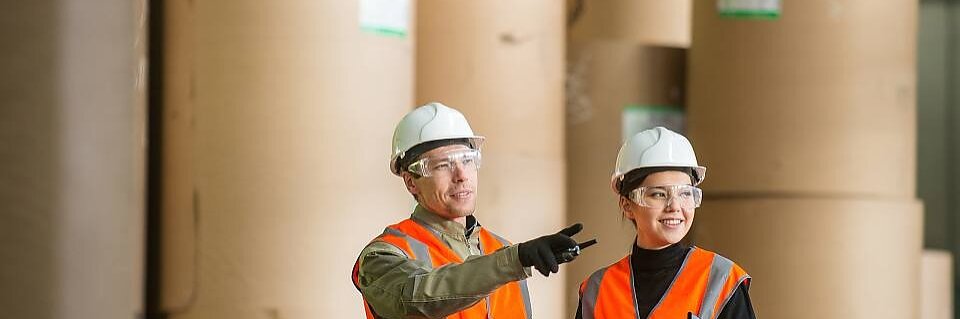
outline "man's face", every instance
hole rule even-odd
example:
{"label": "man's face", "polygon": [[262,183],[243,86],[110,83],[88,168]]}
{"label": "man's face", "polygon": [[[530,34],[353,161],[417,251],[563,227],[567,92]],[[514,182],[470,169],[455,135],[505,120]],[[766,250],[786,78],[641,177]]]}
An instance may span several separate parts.
{"label": "man's face", "polygon": [[[420,205],[437,215],[450,219],[462,219],[474,213],[476,206],[478,179],[478,170],[476,165],[465,165],[459,161],[450,161],[448,169],[434,169],[429,176],[417,177],[407,171],[402,174],[409,192],[415,195]],[[431,150],[421,155],[420,159],[427,158],[431,164],[442,163],[447,159],[449,154],[453,154],[460,151],[467,151],[471,149],[464,145],[457,144],[439,147]],[[432,165],[429,169],[436,166]]]}

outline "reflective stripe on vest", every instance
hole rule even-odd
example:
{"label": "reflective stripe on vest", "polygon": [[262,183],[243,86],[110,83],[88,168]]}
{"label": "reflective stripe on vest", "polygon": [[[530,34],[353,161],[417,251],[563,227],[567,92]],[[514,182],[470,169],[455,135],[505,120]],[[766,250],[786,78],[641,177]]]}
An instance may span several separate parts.
{"label": "reflective stripe on vest", "polygon": [[[529,294],[529,291],[526,280],[519,281],[521,293],[523,297],[525,312],[527,319],[532,319],[532,307]],[[494,238],[499,242],[502,247],[510,246],[512,244],[505,239],[491,232],[484,231],[481,235],[488,234]],[[495,249],[489,252],[492,253]],[[482,238],[481,236],[481,241],[483,241]]]}
{"label": "reflective stripe on vest", "polygon": [[[411,219],[407,219],[399,223],[387,227],[382,234],[373,241],[383,241],[400,249],[410,258],[418,261],[422,261],[433,268],[437,268],[450,263],[462,263],[463,261],[456,253],[440,240],[439,234],[427,226],[422,225]],[[483,300],[455,314],[448,316],[449,319],[475,319],[507,318],[528,319],[532,318],[530,300],[525,280],[506,284],[497,289]],[[480,227],[479,234],[481,252],[486,255],[511,244],[508,241]],[[353,279],[355,285],[359,291],[359,258],[354,266]],[[364,299],[364,307],[368,319],[379,319]]]}
{"label": "reflective stripe on vest", "polygon": [[[692,313],[703,319],[712,319],[717,317],[736,289],[740,284],[749,285],[749,277],[744,270],[728,259],[708,251],[695,247],[687,253],[679,271],[666,291],[647,318],[659,319],[674,318],[686,318],[688,313]],[[636,294],[634,290],[633,274],[629,255],[612,265],[599,270],[582,283],[580,288],[581,304],[581,312],[584,319],[615,318],[639,318],[639,310],[636,304]]]}

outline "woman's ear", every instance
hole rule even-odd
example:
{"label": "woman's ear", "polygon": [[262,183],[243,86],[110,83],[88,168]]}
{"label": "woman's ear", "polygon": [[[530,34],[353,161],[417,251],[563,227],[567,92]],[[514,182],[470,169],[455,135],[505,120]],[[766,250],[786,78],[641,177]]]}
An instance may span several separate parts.
{"label": "woman's ear", "polygon": [[631,206],[632,202],[627,198],[623,196],[619,196],[619,205],[624,218],[626,218],[630,220],[634,220],[633,210]]}

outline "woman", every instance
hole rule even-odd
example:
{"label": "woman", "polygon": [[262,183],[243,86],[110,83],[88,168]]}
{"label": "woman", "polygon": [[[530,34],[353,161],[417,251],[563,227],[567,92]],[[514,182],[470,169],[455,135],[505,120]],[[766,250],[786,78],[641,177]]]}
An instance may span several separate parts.
{"label": "woman", "polygon": [[612,181],[612,187],[619,196],[619,205],[623,215],[635,226],[637,235],[631,253],[616,263],[595,272],[581,284],[577,318],[698,318],[702,319],[727,318],[756,318],[748,293],[750,278],[743,269],[728,259],[709,251],[680,243],[693,223],[695,210],[700,204],[703,192],[695,186],[704,180],[706,168],[698,165],[692,146],[686,138],[661,126],[635,134],[621,147]]}

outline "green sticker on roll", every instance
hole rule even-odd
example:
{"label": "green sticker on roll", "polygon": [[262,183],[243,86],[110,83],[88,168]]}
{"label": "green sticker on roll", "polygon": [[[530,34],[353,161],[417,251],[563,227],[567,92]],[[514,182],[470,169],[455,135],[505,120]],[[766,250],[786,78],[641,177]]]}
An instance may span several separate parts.
{"label": "green sticker on roll", "polygon": [[409,29],[410,21],[410,0],[360,0],[359,5],[359,21],[361,30],[370,33],[394,37],[406,37]]}
{"label": "green sticker on roll", "polygon": [[720,16],[725,18],[738,19],[754,19],[769,20],[778,19],[781,14],[781,0],[717,0],[717,8]]}

